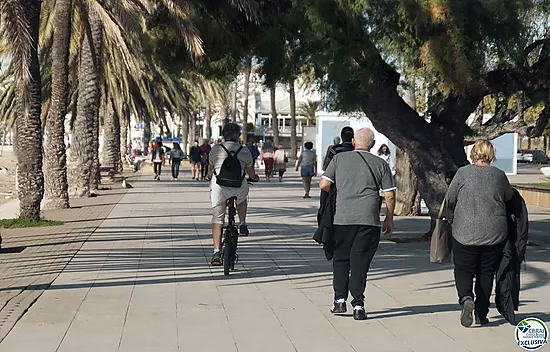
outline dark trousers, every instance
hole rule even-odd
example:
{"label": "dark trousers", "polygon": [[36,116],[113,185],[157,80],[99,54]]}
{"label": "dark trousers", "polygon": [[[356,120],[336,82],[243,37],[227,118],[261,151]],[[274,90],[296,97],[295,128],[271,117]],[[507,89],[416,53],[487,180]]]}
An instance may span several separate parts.
{"label": "dark trousers", "polygon": [[172,173],[172,177],[174,178],[178,178],[181,160],[182,159],[174,158],[171,163]]}
{"label": "dark trousers", "polygon": [[155,175],[160,176],[161,174],[162,167],[162,163],[158,162],[154,162],[154,169]]}
{"label": "dark trousers", "polygon": [[201,164],[201,178],[204,179],[207,175],[208,174],[209,162],[207,161],[202,161]]}
{"label": "dark trousers", "polygon": [[[455,280],[460,304],[465,297],[475,298],[476,315],[481,318],[486,318],[489,311],[491,293],[495,274],[499,267],[505,242],[499,244],[488,246],[469,246],[463,245],[453,239],[453,251],[455,268],[454,271]],[[473,282],[475,276],[475,287]]]}
{"label": "dark trousers", "polygon": [[342,299],[347,299],[349,291],[353,297],[352,306],[363,306],[365,298],[364,294],[366,286],[367,274],[372,260],[380,242],[380,235],[381,231],[380,227],[361,225],[335,225],[335,229],[334,238],[335,242],[333,264],[333,286],[335,294],[335,300]]}

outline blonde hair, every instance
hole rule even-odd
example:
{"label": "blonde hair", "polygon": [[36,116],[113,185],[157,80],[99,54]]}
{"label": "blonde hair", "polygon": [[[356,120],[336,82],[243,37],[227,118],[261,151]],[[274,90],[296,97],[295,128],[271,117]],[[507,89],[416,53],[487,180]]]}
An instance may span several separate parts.
{"label": "blonde hair", "polygon": [[473,162],[480,162],[491,163],[496,160],[495,149],[493,145],[490,141],[485,139],[481,139],[476,142],[473,147],[471,151],[471,158]]}

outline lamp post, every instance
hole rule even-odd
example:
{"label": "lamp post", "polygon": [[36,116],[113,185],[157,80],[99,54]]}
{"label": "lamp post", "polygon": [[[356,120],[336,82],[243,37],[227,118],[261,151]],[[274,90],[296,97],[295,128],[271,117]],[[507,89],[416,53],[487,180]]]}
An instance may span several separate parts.
{"label": "lamp post", "polygon": [[234,123],[236,122],[236,111],[237,101],[236,103],[237,97],[237,84],[238,83],[234,82],[232,88],[232,111],[231,116],[233,124]]}

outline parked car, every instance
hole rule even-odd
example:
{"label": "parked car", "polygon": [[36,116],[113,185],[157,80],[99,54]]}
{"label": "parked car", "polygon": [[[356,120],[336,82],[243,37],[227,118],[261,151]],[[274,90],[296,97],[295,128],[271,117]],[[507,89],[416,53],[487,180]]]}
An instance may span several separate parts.
{"label": "parked car", "polygon": [[549,158],[545,153],[544,151],[538,150],[518,150],[517,154],[517,158],[518,162],[523,162],[539,164],[544,164],[548,163],[550,159]]}

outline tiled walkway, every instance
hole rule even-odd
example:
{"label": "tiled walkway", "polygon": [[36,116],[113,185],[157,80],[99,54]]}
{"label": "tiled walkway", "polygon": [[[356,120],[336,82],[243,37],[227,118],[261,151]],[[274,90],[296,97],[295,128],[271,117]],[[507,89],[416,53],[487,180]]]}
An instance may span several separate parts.
{"label": "tiled walkway", "polygon": [[[252,235],[239,241],[241,261],[236,272],[225,278],[221,268],[211,268],[208,263],[212,250],[210,230],[210,204],[207,184],[189,181],[152,181],[149,176],[142,177],[122,198],[61,273],[0,344],[0,351],[80,352],[141,351],[238,351],[242,352],[335,351],[520,351],[514,341],[514,327],[508,324],[492,309],[490,327],[464,329],[460,324],[452,267],[429,264],[428,243],[397,244],[389,241],[382,242],[371,269],[367,291],[368,321],[355,322],[350,315],[334,316],[329,312],[332,297],[331,262],[326,261],[321,248],[312,241],[318,197],[304,201],[298,178],[293,173],[287,182],[260,183],[252,187],[249,223]],[[547,232],[550,227],[550,213],[542,209],[533,209],[533,239],[535,246],[529,247],[527,270],[523,276],[521,316],[535,316],[550,322],[550,241]],[[396,219],[397,236],[423,232],[428,226],[427,218]],[[47,266],[39,265],[35,270],[47,272]]]}

